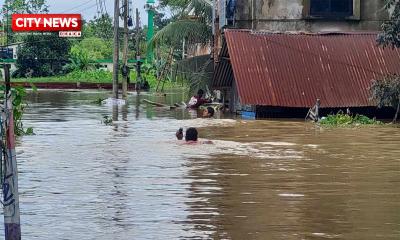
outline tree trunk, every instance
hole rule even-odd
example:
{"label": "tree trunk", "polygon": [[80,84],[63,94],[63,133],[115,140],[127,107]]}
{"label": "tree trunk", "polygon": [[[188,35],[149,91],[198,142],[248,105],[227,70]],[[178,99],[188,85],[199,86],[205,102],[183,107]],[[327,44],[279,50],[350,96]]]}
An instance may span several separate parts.
{"label": "tree trunk", "polygon": [[398,103],[396,112],[393,120],[392,123],[396,123],[398,116],[398,114],[400,110],[400,100]]}

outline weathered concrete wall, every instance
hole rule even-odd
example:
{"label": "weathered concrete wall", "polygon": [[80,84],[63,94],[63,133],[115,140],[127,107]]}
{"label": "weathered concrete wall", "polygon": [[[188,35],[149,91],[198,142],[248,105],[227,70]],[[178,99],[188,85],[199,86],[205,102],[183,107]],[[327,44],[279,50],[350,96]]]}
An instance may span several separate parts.
{"label": "weathered concrete wall", "polygon": [[307,31],[311,32],[332,31],[379,31],[381,25],[384,20],[388,19],[388,12],[383,9],[385,0],[360,0],[353,8],[360,8],[359,15],[359,20],[351,19],[336,20],[312,19],[308,18],[309,0],[238,0],[237,13],[237,27],[259,30],[284,31]]}

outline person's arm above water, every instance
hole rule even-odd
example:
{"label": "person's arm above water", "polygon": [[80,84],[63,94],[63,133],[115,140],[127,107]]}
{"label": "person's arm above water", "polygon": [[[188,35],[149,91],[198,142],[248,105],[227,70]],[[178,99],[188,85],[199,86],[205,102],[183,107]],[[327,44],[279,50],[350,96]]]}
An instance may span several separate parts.
{"label": "person's arm above water", "polygon": [[195,106],[198,107],[199,107],[204,104],[209,103],[213,102],[212,101],[207,99],[202,98],[198,98],[200,99],[197,99],[197,102]]}

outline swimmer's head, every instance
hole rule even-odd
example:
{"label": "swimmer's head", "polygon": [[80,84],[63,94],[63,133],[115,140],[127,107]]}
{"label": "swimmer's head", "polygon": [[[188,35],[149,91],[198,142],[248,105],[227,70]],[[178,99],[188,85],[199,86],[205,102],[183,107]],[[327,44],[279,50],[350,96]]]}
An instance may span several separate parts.
{"label": "swimmer's head", "polygon": [[197,141],[198,139],[198,132],[196,128],[191,127],[186,130],[185,141]]}

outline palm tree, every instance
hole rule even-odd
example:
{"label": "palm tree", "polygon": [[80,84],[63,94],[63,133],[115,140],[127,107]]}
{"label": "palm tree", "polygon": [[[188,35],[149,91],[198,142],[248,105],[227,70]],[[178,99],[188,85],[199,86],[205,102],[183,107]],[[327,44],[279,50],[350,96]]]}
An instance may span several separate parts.
{"label": "palm tree", "polygon": [[181,11],[174,18],[176,19],[157,32],[153,38],[151,43],[154,46],[165,44],[173,47],[177,44],[180,44],[184,40],[191,43],[207,43],[211,40],[212,34],[212,2],[208,0],[191,0],[183,2]]}
{"label": "palm tree", "polygon": [[[187,44],[199,44],[204,45],[209,44],[212,38],[212,13],[213,9],[212,7],[213,3],[208,0],[182,0],[179,7],[180,9],[175,17],[176,20],[171,22],[155,34],[150,44],[157,49],[168,47],[167,54],[168,55],[163,57],[168,60],[166,62],[174,60],[172,57],[175,49],[180,49],[184,41]],[[185,74],[186,78],[190,83],[190,88],[189,92],[194,92],[201,86],[205,85],[204,79],[207,79],[206,75],[208,74],[205,70],[213,61],[207,61],[198,73]],[[173,63],[165,63],[162,72],[165,72],[165,68],[171,68]],[[168,5],[168,1],[167,3],[164,5]]]}

